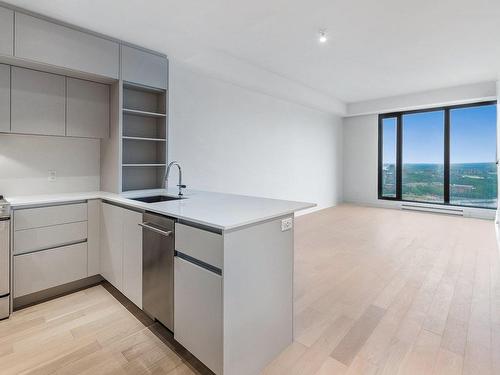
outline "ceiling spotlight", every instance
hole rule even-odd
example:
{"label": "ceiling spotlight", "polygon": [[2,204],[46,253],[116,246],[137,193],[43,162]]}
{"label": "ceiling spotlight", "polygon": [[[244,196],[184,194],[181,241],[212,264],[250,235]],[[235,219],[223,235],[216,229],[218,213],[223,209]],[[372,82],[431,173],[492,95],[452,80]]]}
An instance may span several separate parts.
{"label": "ceiling spotlight", "polygon": [[318,34],[318,39],[320,43],[325,43],[327,40],[327,34],[326,30],[322,29],[321,29]]}

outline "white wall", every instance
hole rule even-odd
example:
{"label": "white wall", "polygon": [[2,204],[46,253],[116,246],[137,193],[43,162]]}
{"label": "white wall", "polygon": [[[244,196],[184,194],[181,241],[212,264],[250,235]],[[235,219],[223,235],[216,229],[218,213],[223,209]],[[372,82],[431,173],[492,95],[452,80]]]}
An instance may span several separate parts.
{"label": "white wall", "polygon": [[344,164],[344,185],[343,189],[344,193],[344,201],[374,205],[378,204],[377,186],[378,160],[378,115],[367,115],[345,118],[344,122],[343,136],[344,142],[344,154],[343,158]]}
{"label": "white wall", "polygon": [[196,189],[314,202],[321,208],[333,206],[342,200],[342,122],[340,117],[315,110],[252,91],[206,76],[174,61],[170,66],[170,160],[178,160],[182,164],[185,183],[190,187]]}
{"label": "white wall", "polygon": [[[99,162],[100,153],[99,148],[99,140],[42,136],[0,134],[0,194],[11,196],[34,194],[44,194],[66,192],[91,191],[99,190],[100,169]],[[48,170],[56,171],[56,181],[48,181]]]}

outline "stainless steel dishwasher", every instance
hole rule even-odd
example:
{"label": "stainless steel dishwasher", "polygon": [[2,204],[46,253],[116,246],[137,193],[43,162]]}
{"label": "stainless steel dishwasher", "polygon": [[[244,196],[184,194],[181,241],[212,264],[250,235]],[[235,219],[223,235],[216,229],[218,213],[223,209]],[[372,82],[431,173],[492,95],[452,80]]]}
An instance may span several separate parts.
{"label": "stainless steel dishwasher", "polygon": [[167,328],[173,332],[174,298],[174,271],[175,223],[172,219],[159,215],[148,213],[143,214],[143,222],[141,225],[143,229],[143,310],[149,315],[160,322]]}

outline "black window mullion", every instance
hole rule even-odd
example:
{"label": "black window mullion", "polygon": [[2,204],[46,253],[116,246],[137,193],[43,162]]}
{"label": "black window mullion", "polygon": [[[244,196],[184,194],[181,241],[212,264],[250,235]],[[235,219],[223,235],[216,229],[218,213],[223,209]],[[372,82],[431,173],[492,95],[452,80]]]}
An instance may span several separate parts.
{"label": "black window mullion", "polygon": [[445,108],[444,125],[444,203],[449,205],[450,199],[450,110]]}
{"label": "black window mullion", "polygon": [[382,171],[383,167],[383,117],[379,115],[378,134],[378,195],[379,199],[384,198],[383,195]]}
{"label": "black window mullion", "polygon": [[403,145],[403,133],[402,116],[400,113],[397,117],[397,143],[396,150],[397,148],[396,159],[396,199],[401,201],[402,197],[402,161],[403,149],[402,151]]}

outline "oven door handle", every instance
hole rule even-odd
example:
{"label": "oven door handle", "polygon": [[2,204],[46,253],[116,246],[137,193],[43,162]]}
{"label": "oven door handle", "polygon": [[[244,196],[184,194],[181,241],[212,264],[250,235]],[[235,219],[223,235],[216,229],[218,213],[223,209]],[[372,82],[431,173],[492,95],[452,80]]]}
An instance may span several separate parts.
{"label": "oven door handle", "polygon": [[137,225],[141,226],[141,227],[152,231],[167,237],[171,236],[173,232],[171,231],[166,231],[155,227],[149,224],[152,224],[148,222],[143,222],[145,223],[140,223]]}

